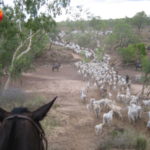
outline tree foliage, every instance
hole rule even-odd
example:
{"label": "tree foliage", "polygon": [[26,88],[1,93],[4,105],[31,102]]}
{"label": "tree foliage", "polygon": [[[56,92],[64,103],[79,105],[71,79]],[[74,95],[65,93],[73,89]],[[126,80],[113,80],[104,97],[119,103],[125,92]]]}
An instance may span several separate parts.
{"label": "tree foliage", "polygon": [[145,88],[147,88],[147,92],[146,95],[149,96],[150,94],[150,58],[147,56],[146,56],[142,58],[142,69],[144,73],[144,77],[143,80],[144,78],[143,83],[142,94],[145,94]]}
{"label": "tree foliage", "polygon": [[146,74],[150,74],[150,58],[147,56],[146,56],[142,58],[142,68],[145,73]]}
{"label": "tree foliage", "polygon": [[66,35],[64,39],[69,42],[73,42],[79,45],[80,47],[91,48],[93,49],[96,48],[97,42],[96,44],[96,40],[94,40],[94,33],[88,32],[89,33],[84,33],[84,34],[81,32],[77,32],[79,33],[70,33]]}
{"label": "tree foliage", "polygon": [[104,48],[98,48],[95,50],[96,60],[101,61],[102,61],[105,51]]}
{"label": "tree foliage", "polygon": [[94,30],[99,31],[102,29],[103,22],[101,21],[99,17],[93,17],[89,22],[89,26],[93,28]]}
{"label": "tree foliage", "polygon": [[106,20],[101,20],[101,18],[99,17],[94,17],[90,20],[89,21],[89,26],[94,30],[100,32],[101,31],[105,31],[106,28],[108,28],[108,22],[104,21]]}
{"label": "tree foliage", "polygon": [[139,43],[137,44],[131,44],[127,46],[129,47],[121,48],[120,47],[119,51],[122,57],[124,62],[127,63],[134,63],[138,60],[139,61],[141,61],[144,55],[145,57],[147,53],[146,54],[146,49],[144,44],[143,43]]}
{"label": "tree foliage", "polygon": [[148,18],[144,11],[140,11],[142,12],[139,12],[133,17],[131,22],[132,22],[133,25],[137,27],[137,28],[140,33],[141,30],[144,26],[145,25],[148,23]]}
{"label": "tree foliage", "polygon": [[[70,0],[55,0],[52,2],[45,0],[25,0],[27,1],[21,0],[14,0],[14,6],[7,6],[4,4],[3,8],[2,8],[4,12],[4,16],[5,16],[2,22],[0,22],[0,64],[2,68],[2,70],[8,68],[7,71],[9,75],[9,78],[11,78],[19,75],[23,71],[30,67],[33,60],[36,56],[40,54],[48,43],[50,39],[50,37],[56,30],[55,31],[56,24],[55,20],[53,18],[53,11],[55,14],[55,16],[60,14],[61,8],[62,8],[66,7],[69,3]],[[43,12],[39,11],[43,7],[45,7],[45,9],[51,8],[51,11]],[[57,10],[55,11],[55,13],[53,9]]]}
{"label": "tree foliage", "polygon": [[131,26],[123,21],[119,21],[114,27],[113,29],[113,33],[111,34],[110,35],[107,40],[107,43],[116,48],[121,48],[126,47],[130,44],[136,43],[138,40],[136,36],[133,31]]}
{"label": "tree foliage", "polygon": [[5,7],[4,10],[6,17],[5,16],[3,20],[0,24],[0,34],[1,32],[0,37],[0,64],[2,64],[2,68],[6,67],[6,66],[10,65],[10,61],[12,57],[14,51],[17,47],[17,46],[21,40],[20,40],[23,36],[23,32],[22,34],[19,30],[16,22],[14,22],[15,18],[13,15],[13,11],[14,12],[12,8],[10,7]]}

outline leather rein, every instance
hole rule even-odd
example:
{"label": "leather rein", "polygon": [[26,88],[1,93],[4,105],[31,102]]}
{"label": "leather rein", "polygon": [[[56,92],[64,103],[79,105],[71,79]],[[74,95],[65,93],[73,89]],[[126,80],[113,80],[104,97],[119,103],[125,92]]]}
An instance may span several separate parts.
{"label": "leather rein", "polygon": [[29,117],[24,115],[16,114],[9,116],[4,119],[3,122],[4,123],[8,120],[15,119],[13,118],[23,119],[27,120],[32,123],[32,125],[36,128],[39,133],[40,137],[43,143],[44,141],[45,143],[45,150],[49,149],[48,148],[48,143],[46,138],[45,135],[44,131]]}

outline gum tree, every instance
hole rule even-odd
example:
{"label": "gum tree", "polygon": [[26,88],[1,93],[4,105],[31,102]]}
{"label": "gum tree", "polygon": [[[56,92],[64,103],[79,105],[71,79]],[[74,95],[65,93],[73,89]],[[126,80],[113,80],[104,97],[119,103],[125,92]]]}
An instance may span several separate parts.
{"label": "gum tree", "polygon": [[[10,81],[14,78],[19,75],[31,65],[33,59],[37,54],[35,47],[38,48],[34,45],[39,45],[41,49],[42,50],[46,44],[46,42],[50,42],[48,40],[50,34],[49,33],[53,32],[54,27],[56,26],[56,21],[52,18],[55,17],[61,14],[62,10],[62,8],[66,8],[68,5],[70,1],[68,0],[55,0],[51,3],[46,0],[25,0],[27,1],[21,0],[14,0],[14,6],[8,6],[4,4],[2,10],[3,8],[4,14],[4,19],[0,24],[0,33],[1,31],[0,38],[0,63],[2,67],[8,74],[8,78],[4,86],[4,89],[7,89],[9,87]],[[43,7],[45,11],[41,12]],[[37,41],[41,41],[41,43],[39,42]]]}
{"label": "gum tree", "polygon": [[134,26],[138,29],[138,30],[140,34],[141,30],[144,26],[145,25],[148,23],[148,18],[144,11],[142,11],[137,13],[136,13],[134,17],[133,17],[131,21]]}
{"label": "gum tree", "polygon": [[142,96],[145,92],[145,89],[147,89],[147,96],[149,96],[150,94],[150,60],[149,56],[146,56],[142,58],[142,69],[144,74],[143,81]]}

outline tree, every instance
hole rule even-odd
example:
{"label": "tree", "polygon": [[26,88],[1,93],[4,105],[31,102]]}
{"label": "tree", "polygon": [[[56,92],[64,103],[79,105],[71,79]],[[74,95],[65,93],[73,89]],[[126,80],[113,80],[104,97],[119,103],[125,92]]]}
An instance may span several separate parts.
{"label": "tree", "polygon": [[142,92],[142,96],[145,92],[145,88],[147,88],[147,96],[149,96],[150,94],[150,58],[147,56],[146,56],[142,58],[142,69],[144,73],[144,78]]}
{"label": "tree", "polygon": [[96,37],[98,40],[99,36],[99,33],[105,30],[106,28],[106,22],[100,19],[100,17],[94,17],[89,21],[89,25],[92,29],[92,30],[96,31]]}
{"label": "tree", "polygon": [[79,6],[73,7],[71,6],[67,8],[67,13],[69,14],[68,19],[68,20],[73,21],[85,20],[89,18],[92,14],[90,13],[88,9],[86,9],[81,5],[77,5]]}
{"label": "tree", "polygon": [[109,35],[107,39],[107,44],[111,45],[111,47],[113,47],[115,48],[113,49],[126,47],[130,44],[137,43],[138,39],[134,33],[131,26],[123,21],[121,20],[122,21],[117,21],[119,22],[115,24],[113,30],[112,34]]}
{"label": "tree", "polygon": [[103,48],[98,48],[95,50],[95,54],[96,60],[101,61],[102,61],[105,51],[105,49]]}
{"label": "tree", "polygon": [[122,57],[124,62],[127,63],[133,63],[133,64],[138,61],[140,61],[141,63],[143,56],[146,56],[147,54],[145,46],[143,43],[138,43],[136,44],[131,44],[127,46],[129,47],[120,48],[119,51]]}
{"label": "tree", "polygon": [[89,22],[89,26],[93,28],[91,29],[97,30],[95,31],[100,31],[102,28],[102,20],[101,22],[100,17],[93,17]]}
{"label": "tree", "polygon": [[[31,0],[14,0],[14,7],[9,7],[4,5],[3,9],[5,14],[4,20],[0,23],[0,28],[1,32],[0,39],[0,59],[0,64],[2,64],[2,68],[8,68],[8,79],[5,84],[4,89],[6,89],[9,87],[9,83],[13,77],[14,77],[26,69],[27,69],[28,64],[32,63],[31,59],[32,59],[37,55],[36,51],[32,52],[35,44],[39,44],[40,46],[39,42],[35,43],[36,39],[40,39],[41,42],[52,30],[50,30],[55,28],[53,28],[56,24],[52,16],[56,17],[54,16],[61,14],[61,8],[65,7],[69,4],[70,0],[54,0],[53,3],[49,3],[48,1],[44,0],[37,0],[39,1]],[[48,11],[43,13],[39,11],[41,7],[47,7]],[[42,46],[41,49],[43,48]]]}
{"label": "tree", "polygon": [[148,18],[144,11],[140,11],[142,12],[138,12],[132,19],[132,21],[131,21],[134,26],[136,26],[140,34],[142,27],[143,29],[144,25],[146,25],[148,21]]}

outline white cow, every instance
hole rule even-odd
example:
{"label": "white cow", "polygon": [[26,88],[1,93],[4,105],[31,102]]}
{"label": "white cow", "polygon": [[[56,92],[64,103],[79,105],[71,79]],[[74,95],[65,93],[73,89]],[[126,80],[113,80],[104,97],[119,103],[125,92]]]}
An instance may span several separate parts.
{"label": "white cow", "polygon": [[128,117],[130,122],[134,122],[138,119],[141,118],[142,111],[142,107],[134,104],[133,104],[129,106],[128,107]]}
{"label": "white cow", "polygon": [[104,113],[103,116],[103,123],[106,124],[111,125],[113,117],[113,110],[111,110],[107,113]]}
{"label": "white cow", "polygon": [[95,132],[97,136],[100,132],[101,135],[104,123],[101,123],[95,126]]}

